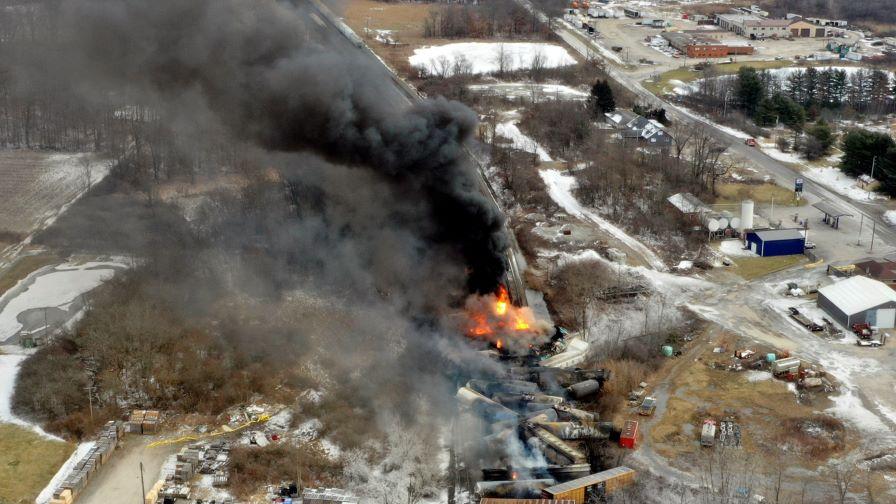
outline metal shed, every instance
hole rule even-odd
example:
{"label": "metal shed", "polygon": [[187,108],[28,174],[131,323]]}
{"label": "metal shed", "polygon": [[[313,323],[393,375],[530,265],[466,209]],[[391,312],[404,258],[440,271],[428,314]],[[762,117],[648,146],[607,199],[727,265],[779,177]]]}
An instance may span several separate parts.
{"label": "metal shed", "polygon": [[758,255],[764,257],[800,254],[804,253],[805,245],[805,237],[800,229],[779,229],[777,230],[764,230],[747,233],[746,240],[749,245],[751,250]]}
{"label": "metal shed", "polygon": [[840,324],[847,328],[858,323],[864,323],[881,328],[896,328],[896,292],[886,284],[863,276],[854,276],[819,289],[817,305]]}

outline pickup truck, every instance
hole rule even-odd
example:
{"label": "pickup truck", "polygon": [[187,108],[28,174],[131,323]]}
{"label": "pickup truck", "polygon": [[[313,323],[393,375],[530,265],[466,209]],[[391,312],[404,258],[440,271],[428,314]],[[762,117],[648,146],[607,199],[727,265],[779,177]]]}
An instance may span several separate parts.
{"label": "pickup truck", "polygon": [[881,341],[877,340],[871,340],[857,339],[856,342],[858,346],[865,347],[879,347],[882,345]]}
{"label": "pickup truck", "polygon": [[753,138],[747,138],[744,143],[748,146],[755,147],[758,145],[756,140]]}
{"label": "pickup truck", "polygon": [[643,401],[638,410],[638,414],[644,416],[649,416],[653,414],[656,408],[656,399],[653,397],[646,397]]}

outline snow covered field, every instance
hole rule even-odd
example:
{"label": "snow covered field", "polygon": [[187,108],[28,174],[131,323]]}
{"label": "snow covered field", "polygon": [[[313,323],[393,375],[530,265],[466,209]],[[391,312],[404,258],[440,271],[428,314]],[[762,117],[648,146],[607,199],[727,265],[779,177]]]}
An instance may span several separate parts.
{"label": "snow covered field", "polygon": [[837,168],[833,167],[819,168],[821,167],[809,167],[803,172],[807,177],[831,189],[836,192],[858,201],[868,201],[874,199],[886,199],[882,195],[863,189],[857,185],[858,183],[857,179],[845,174]]}
{"label": "snow covered field", "polygon": [[[500,53],[504,51],[505,71],[529,69],[536,58],[541,58],[543,68],[552,68],[571,65],[577,63],[562,46],[552,44],[523,42],[507,43],[466,42],[417,48],[408,60],[413,67],[423,70],[438,73],[445,62],[450,67],[456,62],[464,60],[469,63],[472,73],[477,74],[492,73],[500,70]],[[450,68],[446,73],[451,74]]]}
{"label": "snow covered field", "polygon": [[[28,311],[46,308],[55,308],[68,314],[70,318],[76,315],[70,309],[79,296],[92,290],[113,276],[115,271],[126,267],[123,263],[111,262],[89,262],[80,265],[67,263],[53,267],[46,267],[32,273],[0,297],[0,342],[4,342],[17,334],[24,327],[23,318]],[[54,317],[54,321],[58,321],[59,317]]]}
{"label": "snow covered field", "polygon": [[0,231],[26,235],[55,218],[61,209],[85,192],[88,186],[88,173],[91,187],[102,180],[109,173],[109,163],[83,154],[53,154],[24,150],[0,151],[0,205]]}
{"label": "snow covered field", "polygon": [[547,169],[540,171],[540,175],[547,187],[549,195],[555,202],[569,214],[578,218],[591,221],[620,241],[637,253],[653,268],[660,271],[667,271],[666,267],[662,260],[650,249],[620,228],[599,216],[595,211],[585,208],[574,196],[572,192],[576,185],[576,179],[571,175],[565,174],[558,170]]}

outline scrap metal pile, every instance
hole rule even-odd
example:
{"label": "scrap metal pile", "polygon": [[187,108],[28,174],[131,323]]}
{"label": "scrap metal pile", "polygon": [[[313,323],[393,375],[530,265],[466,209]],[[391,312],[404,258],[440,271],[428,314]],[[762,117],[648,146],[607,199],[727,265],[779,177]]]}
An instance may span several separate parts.
{"label": "scrap metal pile", "polygon": [[[543,489],[555,484],[592,474],[586,442],[606,440],[620,434],[611,422],[600,422],[597,414],[583,409],[583,404],[593,401],[611,374],[606,370],[572,370],[535,365],[510,366],[504,378],[489,380],[470,380],[458,390],[457,397],[467,421],[474,417],[484,431],[484,445],[478,449],[482,480],[476,484],[477,497],[499,497],[532,498],[539,497]],[[516,356],[517,360],[532,363],[524,356]]]}

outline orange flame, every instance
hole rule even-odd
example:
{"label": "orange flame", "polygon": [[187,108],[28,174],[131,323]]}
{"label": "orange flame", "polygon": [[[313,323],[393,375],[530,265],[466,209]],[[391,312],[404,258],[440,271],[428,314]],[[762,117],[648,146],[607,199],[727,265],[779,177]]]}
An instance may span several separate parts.
{"label": "orange flame", "polygon": [[[468,304],[469,316],[469,324],[467,328],[468,335],[479,337],[488,337],[492,335],[503,335],[515,331],[530,331],[535,322],[530,310],[513,306],[507,288],[501,285],[493,297],[489,296],[473,299],[472,303]],[[497,349],[501,349],[507,346],[507,341],[495,340]]]}

